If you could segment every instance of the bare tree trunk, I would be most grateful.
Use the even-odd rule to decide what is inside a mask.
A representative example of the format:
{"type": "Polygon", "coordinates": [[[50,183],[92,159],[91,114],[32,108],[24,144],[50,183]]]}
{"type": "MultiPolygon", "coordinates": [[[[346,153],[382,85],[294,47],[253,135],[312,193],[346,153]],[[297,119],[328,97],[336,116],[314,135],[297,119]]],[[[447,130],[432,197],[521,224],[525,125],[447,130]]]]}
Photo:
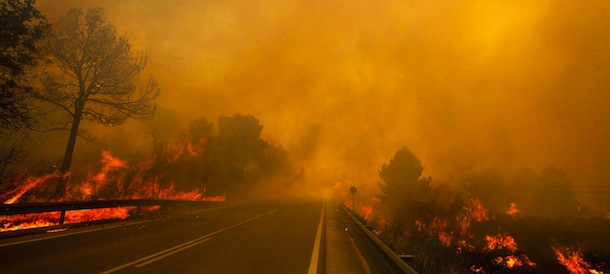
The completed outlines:
{"type": "Polygon", "coordinates": [[[61,175],[57,184],[55,196],[58,198],[63,198],[65,197],[67,181],[67,176],[64,176],[70,169],[76,140],[78,136],[78,132],[79,126],[81,119],[81,111],[77,111],[75,116],[71,127],[70,134],[67,144],[64,156],[60,171],[61,175]]]}

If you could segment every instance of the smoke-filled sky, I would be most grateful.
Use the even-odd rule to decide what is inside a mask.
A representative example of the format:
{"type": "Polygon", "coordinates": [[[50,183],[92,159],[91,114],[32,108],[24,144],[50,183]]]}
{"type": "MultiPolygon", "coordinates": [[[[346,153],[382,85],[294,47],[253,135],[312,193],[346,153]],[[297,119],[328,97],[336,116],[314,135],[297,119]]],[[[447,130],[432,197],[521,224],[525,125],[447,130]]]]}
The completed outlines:
{"type": "MultiPolygon", "coordinates": [[[[519,1],[391,0],[387,1],[257,0],[246,1],[196,0],[167,1],[163,0],[38,0],[37,6],[53,23],[71,7],[101,6],[120,32],[130,38],[135,50],[147,52],[149,73],[158,77],[162,91],[158,103],[161,107],[174,109],[185,122],[201,116],[214,120],[221,115],[254,114],[264,126],[263,137],[286,148],[296,159],[302,159],[310,179],[341,180],[371,189],[378,180],[378,170],[400,147],[407,146],[423,161],[425,175],[433,177],[433,184],[449,183],[463,172],[528,168],[538,172],[549,164],[561,168],[576,186],[610,185],[610,5],[610,1],[519,1]]],[[[607,199],[607,194],[592,197],[607,199]]]]}

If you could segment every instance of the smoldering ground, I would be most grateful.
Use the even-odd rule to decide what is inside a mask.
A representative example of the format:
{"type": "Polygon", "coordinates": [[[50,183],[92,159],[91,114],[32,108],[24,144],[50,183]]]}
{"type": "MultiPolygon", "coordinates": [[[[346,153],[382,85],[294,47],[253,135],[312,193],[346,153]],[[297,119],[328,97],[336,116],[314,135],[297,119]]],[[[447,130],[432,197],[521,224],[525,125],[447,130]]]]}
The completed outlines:
{"type": "MultiPolygon", "coordinates": [[[[606,165],[610,160],[609,138],[610,66],[609,3],[602,1],[559,3],[555,1],[515,1],[508,3],[481,1],[384,1],[375,3],[363,1],[160,1],[141,0],[117,1],[38,0],[37,7],[53,22],[73,7],[101,6],[120,32],[129,38],[135,51],[146,51],[148,59],[147,72],[159,78],[162,94],[158,101],[160,107],[174,110],[183,123],[202,116],[211,118],[236,113],[252,113],[264,126],[264,138],[285,147],[294,158],[302,161],[310,184],[330,185],[328,181],[343,180],[374,193],[379,168],[400,147],[409,146],[422,161],[425,176],[432,176],[434,187],[451,184],[466,173],[494,171],[506,177],[522,166],[537,172],[551,164],[565,171],[575,187],[596,186],[608,187],[610,175],[606,165]]],[[[129,131],[130,142],[146,138],[132,122],[119,131],[93,129],[102,139],[113,140],[129,131]]],[[[599,194],[579,195],[581,203],[608,207],[607,200],[599,194]]],[[[79,141],[77,152],[86,151],[89,144],[79,141]]],[[[129,152],[146,154],[146,145],[142,145],[141,152],[129,152]]]]}

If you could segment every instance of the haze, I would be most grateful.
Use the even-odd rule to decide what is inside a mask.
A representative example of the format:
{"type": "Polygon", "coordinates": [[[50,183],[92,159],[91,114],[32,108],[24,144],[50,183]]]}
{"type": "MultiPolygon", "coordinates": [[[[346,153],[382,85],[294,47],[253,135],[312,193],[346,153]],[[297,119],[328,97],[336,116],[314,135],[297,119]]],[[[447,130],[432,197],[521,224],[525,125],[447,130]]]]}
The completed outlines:
{"type": "MultiPolygon", "coordinates": [[[[492,171],[507,175],[517,168],[529,168],[537,172],[550,164],[564,170],[576,187],[609,186],[610,138],[610,1],[509,1],[502,4],[488,1],[317,1],[197,1],[193,0],[171,1],[149,0],[110,1],[76,0],[37,0],[38,7],[52,23],[73,7],[101,6],[120,32],[128,36],[136,51],[145,51],[148,56],[147,73],[157,76],[162,90],[158,103],[161,108],[174,110],[185,124],[201,115],[214,122],[218,116],[239,113],[255,115],[264,126],[263,137],[282,146],[303,164],[309,186],[327,186],[339,180],[374,193],[380,166],[391,158],[397,149],[406,145],[422,160],[425,176],[432,176],[435,188],[451,184],[464,173],[492,171]]],[[[133,154],[150,149],[141,139],[146,137],[132,122],[121,127],[96,132],[101,139],[116,140],[128,135],[133,154]]],[[[580,202],[608,207],[607,194],[581,195],[580,202]]],[[[83,154],[90,145],[80,139],[76,153],[83,154]]],[[[60,152],[66,139],[59,139],[60,152]]]]}

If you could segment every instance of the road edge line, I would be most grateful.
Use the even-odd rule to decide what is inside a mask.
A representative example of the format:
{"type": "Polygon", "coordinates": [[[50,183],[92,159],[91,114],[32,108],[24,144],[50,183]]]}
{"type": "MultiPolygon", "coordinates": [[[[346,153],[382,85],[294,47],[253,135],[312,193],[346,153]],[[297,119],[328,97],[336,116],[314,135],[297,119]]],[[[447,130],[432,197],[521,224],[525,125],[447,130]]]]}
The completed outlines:
{"type": "Polygon", "coordinates": [[[309,267],[308,274],[317,274],[318,270],[318,265],[320,256],[322,229],[324,225],[325,208],[325,204],[326,202],[324,199],[323,202],[321,214],[319,223],[316,234],[316,239],[315,239],[311,258],[309,267]]]}

